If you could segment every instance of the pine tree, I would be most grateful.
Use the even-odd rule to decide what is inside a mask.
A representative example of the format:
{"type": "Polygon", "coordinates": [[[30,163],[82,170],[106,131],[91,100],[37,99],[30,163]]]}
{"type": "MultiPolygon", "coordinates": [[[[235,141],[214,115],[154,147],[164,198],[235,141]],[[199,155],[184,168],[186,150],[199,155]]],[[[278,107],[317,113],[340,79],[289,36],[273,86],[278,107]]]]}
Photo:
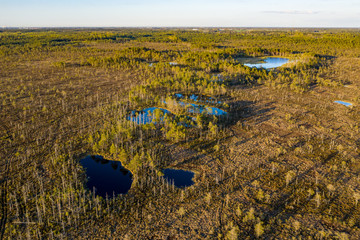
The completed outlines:
{"type": "Polygon", "coordinates": [[[117,150],[115,145],[114,144],[113,142],[112,144],[109,151],[111,155],[116,155],[117,150]]]}
{"type": "Polygon", "coordinates": [[[259,237],[264,233],[264,227],[263,227],[261,222],[259,222],[255,225],[254,230],[255,230],[255,234],[258,238],[259,237]]]}

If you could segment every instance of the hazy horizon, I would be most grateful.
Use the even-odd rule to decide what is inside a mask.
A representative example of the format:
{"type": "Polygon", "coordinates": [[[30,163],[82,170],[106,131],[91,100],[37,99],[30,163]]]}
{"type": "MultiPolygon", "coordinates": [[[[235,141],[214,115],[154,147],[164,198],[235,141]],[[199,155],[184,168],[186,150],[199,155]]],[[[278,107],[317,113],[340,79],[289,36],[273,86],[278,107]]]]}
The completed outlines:
{"type": "Polygon", "coordinates": [[[220,3],[213,0],[199,0],[195,1],[185,0],[181,2],[174,1],[154,0],[150,2],[143,0],[105,0],[101,2],[92,0],[79,0],[75,1],[65,0],[61,2],[40,0],[18,0],[8,1],[0,0],[0,27],[38,28],[50,27],[129,27],[225,27],[290,28],[360,28],[360,2],[355,0],[316,0],[290,1],[279,0],[269,1],[261,0],[253,2],[242,0],[225,0],[220,3]]]}

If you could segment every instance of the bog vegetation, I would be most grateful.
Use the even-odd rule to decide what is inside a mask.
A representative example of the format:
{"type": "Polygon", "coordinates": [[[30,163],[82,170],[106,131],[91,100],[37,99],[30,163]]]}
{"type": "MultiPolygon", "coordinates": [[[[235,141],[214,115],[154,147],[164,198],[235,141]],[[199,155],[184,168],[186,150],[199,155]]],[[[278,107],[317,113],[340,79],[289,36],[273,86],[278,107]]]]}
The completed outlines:
{"type": "Polygon", "coordinates": [[[360,239],[360,233],[360,136],[360,32],[356,30],[329,29],[325,30],[305,29],[201,29],[197,31],[186,29],[42,29],[38,30],[3,30],[0,34],[0,141],[1,147],[0,178],[1,212],[0,233],[2,239],[89,239],[93,238],[146,239],[272,239],[360,239]],[[133,183],[128,193],[103,198],[86,187],[87,175],[79,161],[87,155],[101,155],[111,160],[119,161],[133,173],[133,183]],[[164,180],[162,170],[169,167],[195,172],[194,185],[184,188],[178,188],[164,180]],[[271,56],[290,58],[290,63],[275,69],[250,68],[244,65],[242,60],[271,56]],[[334,100],[344,100],[353,104],[350,108],[336,104],[334,100]],[[145,115],[151,118],[150,122],[131,121],[145,115]],[[156,110],[145,113],[150,107],[156,110]]]}

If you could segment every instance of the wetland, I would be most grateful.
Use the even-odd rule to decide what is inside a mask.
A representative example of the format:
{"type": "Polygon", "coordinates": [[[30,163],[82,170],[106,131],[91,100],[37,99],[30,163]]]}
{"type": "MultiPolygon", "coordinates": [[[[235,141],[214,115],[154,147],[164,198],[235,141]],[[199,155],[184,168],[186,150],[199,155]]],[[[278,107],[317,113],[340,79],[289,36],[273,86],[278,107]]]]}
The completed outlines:
{"type": "Polygon", "coordinates": [[[186,28],[126,28],[66,29],[1,29],[0,34],[0,226],[1,239],[90,239],[95,238],[103,239],[360,239],[360,151],[360,109],[360,32],[356,29],[263,29],[234,28],[230,29],[200,28],[196,32],[186,28]]]}

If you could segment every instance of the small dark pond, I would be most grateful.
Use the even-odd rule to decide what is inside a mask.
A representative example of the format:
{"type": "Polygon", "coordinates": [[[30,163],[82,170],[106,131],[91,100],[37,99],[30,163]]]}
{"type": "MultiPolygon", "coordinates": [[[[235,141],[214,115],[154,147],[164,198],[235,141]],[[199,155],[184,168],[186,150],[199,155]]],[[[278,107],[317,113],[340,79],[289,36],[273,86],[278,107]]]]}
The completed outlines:
{"type": "Polygon", "coordinates": [[[181,188],[190,186],[194,184],[193,180],[192,180],[194,176],[194,172],[182,170],[172,169],[168,168],[168,169],[163,170],[164,176],[163,176],[170,184],[174,184],[176,187],[181,188]]]}
{"type": "Polygon", "coordinates": [[[289,59],[285,58],[276,58],[271,57],[264,59],[260,59],[259,62],[255,63],[244,63],[245,66],[259,68],[263,68],[267,69],[276,68],[281,66],[289,62],[289,59]]]}
{"type": "Polygon", "coordinates": [[[115,195],[120,194],[126,194],[131,187],[132,181],[132,176],[131,172],[123,167],[119,161],[110,161],[105,159],[101,156],[97,155],[92,155],[84,158],[80,161],[81,165],[85,168],[88,179],[87,183],[87,187],[92,191],[95,186],[95,194],[101,196],[105,198],[107,194],[109,198],[113,196],[113,192],[115,195]]]}

